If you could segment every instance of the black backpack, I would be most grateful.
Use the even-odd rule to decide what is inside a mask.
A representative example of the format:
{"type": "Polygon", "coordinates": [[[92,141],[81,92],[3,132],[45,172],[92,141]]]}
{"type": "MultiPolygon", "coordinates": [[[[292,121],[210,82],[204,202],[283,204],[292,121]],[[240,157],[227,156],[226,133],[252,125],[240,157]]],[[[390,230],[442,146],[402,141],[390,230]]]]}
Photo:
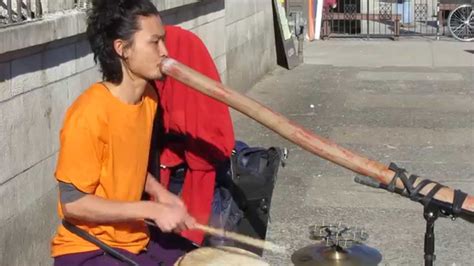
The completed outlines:
{"type": "MultiPolygon", "coordinates": [[[[236,148],[230,159],[231,183],[230,189],[232,197],[244,214],[244,216],[238,224],[237,231],[243,234],[264,239],[266,234],[273,191],[280,165],[285,167],[285,160],[287,159],[288,153],[286,148],[272,147],[268,148],[256,147],[249,147],[241,142],[237,142],[236,148]]],[[[257,253],[261,254],[262,250],[259,250],[252,247],[245,246],[244,248],[249,249],[257,253]]]]}
{"type": "MultiPolygon", "coordinates": [[[[222,162],[216,170],[216,185],[212,207],[212,212],[210,220],[210,225],[232,231],[258,238],[264,239],[266,234],[272,195],[280,165],[284,167],[287,156],[287,148],[272,147],[268,148],[258,147],[250,147],[243,142],[237,141],[233,152],[229,160],[222,162]]],[[[174,194],[179,194],[183,185],[186,169],[186,165],[183,164],[174,168],[172,171],[169,188],[174,194]]],[[[219,244],[236,245],[254,252],[261,255],[262,250],[249,246],[245,246],[216,237],[209,236],[206,242],[211,245],[219,244]]]]}
{"type": "Polygon", "coordinates": [[[279,168],[280,165],[284,166],[287,155],[286,149],[282,149],[277,147],[264,148],[258,147],[246,147],[238,151],[234,151],[231,157],[231,164],[232,192],[234,199],[242,210],[246,210],[251,203],[255,201],[259,201],[263,210],[268,210],[279,168]]]}

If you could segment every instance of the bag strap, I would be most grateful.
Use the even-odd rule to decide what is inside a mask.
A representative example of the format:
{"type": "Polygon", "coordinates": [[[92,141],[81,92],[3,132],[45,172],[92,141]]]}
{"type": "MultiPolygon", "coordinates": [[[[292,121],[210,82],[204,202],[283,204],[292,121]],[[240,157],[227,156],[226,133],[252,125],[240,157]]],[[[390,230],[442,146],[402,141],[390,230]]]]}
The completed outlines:
{"type": "Polygon", "coordinates": [[[104,252],[113,257],[121,261],[133,266],[139,266],[139,264],[122,254],[115,250],[111,247],[92,235],[73,224],[64,219],[63,218],[62,223],[62,224],[66,229],[87,241],[88,241],[94,244],[104,251],[104,252]]]}

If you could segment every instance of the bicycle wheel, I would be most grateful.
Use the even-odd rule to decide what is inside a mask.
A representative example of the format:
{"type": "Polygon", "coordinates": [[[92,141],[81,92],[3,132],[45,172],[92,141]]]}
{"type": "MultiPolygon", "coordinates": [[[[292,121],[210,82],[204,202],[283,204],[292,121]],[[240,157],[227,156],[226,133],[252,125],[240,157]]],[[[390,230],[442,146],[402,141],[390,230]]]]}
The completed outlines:
{"type": "Polygon", "coordinates": [[[466,4],[460,6],[455,9],[449,14],[448,21],[448,27],[449,31],[454,38],[461,41],[474,41],[474,13],[470,4],[466,4]]]}

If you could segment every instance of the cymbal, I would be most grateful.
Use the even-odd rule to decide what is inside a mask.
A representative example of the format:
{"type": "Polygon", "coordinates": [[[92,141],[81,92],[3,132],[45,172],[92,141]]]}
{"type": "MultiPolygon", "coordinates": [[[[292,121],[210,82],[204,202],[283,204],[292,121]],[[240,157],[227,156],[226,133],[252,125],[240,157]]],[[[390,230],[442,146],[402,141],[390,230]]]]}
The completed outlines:
{"type": "Polygon", "coordinates": [[[295,266],[366,266],[377,265],[382,259],[382,255],[375,249],[362,244],[354,245],[348,248],[343,248],[336,246],[327,246],[322,243],[320,244],[316,244],[310,245],[298,250],[293,253],[291,259],[295,266]]]}

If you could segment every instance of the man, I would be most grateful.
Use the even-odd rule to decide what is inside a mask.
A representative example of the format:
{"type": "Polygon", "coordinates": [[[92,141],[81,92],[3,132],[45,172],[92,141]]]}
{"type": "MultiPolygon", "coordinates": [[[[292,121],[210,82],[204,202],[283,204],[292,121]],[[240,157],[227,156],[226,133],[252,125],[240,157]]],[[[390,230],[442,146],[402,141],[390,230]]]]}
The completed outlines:
{"type": "MultiPolygon", "coordinates": [[[[163,233],[159,233],[156,239],[150,239],[150,234],[144,222],[145,218],[151,220],[164,232],[176,232],[194,228],[195,221],[188,213],[182,201],[159,184],[147,170],[152,129],[157,106],[157,95],[150,82],[164,77],[159,68],[160,61],[168,55],[164,42],[165,32],[157,10],[149,0],[99,0],[94,2],[88,18],[87,34],[95,59],[100,65],[104,81],[91,86],[68,108],[62,130],[58,162],[55,176],[59,183],[60,197],[58,209],[60,217],[66,220],[142,265],[156,265],[161,262],[170,265],[189,248],[189,242],[177,237],[170,243],[158,243],[163,233]],[[155,201],[140,201],[143,192],[149,194],[155,201]]],[[[96,246],[60,225],[52,241],[52,254],[56,265],[118,265],[119,261],[105,254],[96,246]]]]}

